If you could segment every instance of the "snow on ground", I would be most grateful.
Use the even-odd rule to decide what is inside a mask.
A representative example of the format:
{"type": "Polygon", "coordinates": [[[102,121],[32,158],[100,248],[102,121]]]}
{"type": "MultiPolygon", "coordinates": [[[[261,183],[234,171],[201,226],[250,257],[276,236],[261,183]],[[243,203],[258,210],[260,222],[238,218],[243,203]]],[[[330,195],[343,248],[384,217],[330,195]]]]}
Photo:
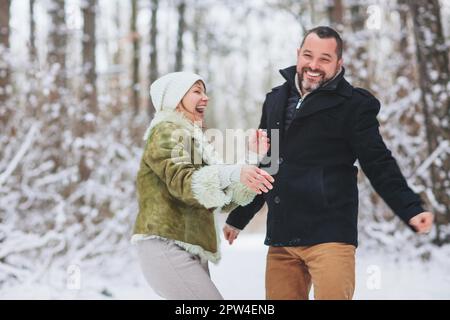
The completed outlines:
{"type": "MultiPolygon", "coordinates": [[[[450,276],[448,272],[450,259],[446,265],[432,262],[424,264],[419,261],[412,261],[401,260],[396,264],[394,257],[387,257],[381,252],[376,253],[363,251],[358,249],[356,261],[356,286],[354,299],[450,299],[450,276]]],[[[212,277],[226,299],[264,299],[264,272],[267,247],[263,245],[264,234],[247,235],[242,234],[231,247],[224,240],[222,244],[223,258],[219,266],[211,268],[212,277]]]]}
{"type": "MultiPolygon", "coordinates": [[[[55,272],[37,284],[24,284],[11,287],[5,286],[0,289],[0,299],[160,299],[145,282],[138,266],[134,250],[117,255],[102,266],[81,267],[80,279],[79,283],[80,289],[74,289],[69,274],[55,272]],[[131,261],[128,257],[132,251],[131,261]]],[[[358,249],[357,253],[356,288],[354,299],[450,299],[450,276],[448,272],[449,263],[410,261],[400,259],[396,263],[394,257],[387,256],[381,252],[368,252],[358,249]]],[[[260,234],[242,234],[231,247],[223,240],[221,245],[223,258],[219,266],[211,266],[211,276],[221,292],[226,299],[264,299],[264,272],[267,247],[263,245],[264,235],[260,234]]]]}

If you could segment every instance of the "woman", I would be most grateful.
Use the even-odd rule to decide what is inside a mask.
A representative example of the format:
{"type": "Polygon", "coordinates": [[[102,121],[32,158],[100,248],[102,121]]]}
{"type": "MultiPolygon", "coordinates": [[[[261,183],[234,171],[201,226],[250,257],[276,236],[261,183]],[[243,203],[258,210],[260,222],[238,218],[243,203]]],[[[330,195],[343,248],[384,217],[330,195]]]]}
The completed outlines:
{"type": "MultiPolygon", "coordinates": [[[[204,82],[200,76],[186,72],[176,72],[164,76],[154,82],[149,90],[156,113],[144,137],[146,144],[137,178],[137,184],[139,203],[139,213],[136,220],[132,241],[137,245],[139,259],[145,278],[157,294],[166,299],[223,299],[209,276],[208,261],[216,263],[220,260],[219,245],[219,235],[215,228],[214,212],[225,211],[251,202],[256,193],[267,192],[272,186],[273,178],[264,171],[254,166],[246,165],[223,165],[201,131],[201,125],[208,102],[204,82]]],[[[263,153],[268,150],[268,138],[262,133],[256,143],[263,153]]]]}

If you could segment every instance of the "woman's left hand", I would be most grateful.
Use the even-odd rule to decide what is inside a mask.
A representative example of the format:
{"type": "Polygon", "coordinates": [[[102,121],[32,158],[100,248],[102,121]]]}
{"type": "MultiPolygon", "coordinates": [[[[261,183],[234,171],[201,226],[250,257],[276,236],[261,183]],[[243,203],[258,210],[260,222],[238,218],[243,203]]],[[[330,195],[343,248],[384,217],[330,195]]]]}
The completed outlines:
{"type": "Polygon", "coordinates": [[[262,192],[266,193],[273,188],[272,183],[274,182],[274,178],[265,171],[255,166],[251,165],[244,165],[241,169],[240,178],[240,182],[247,186],[248,188],[259,194],[263,193],[262,192]]]}

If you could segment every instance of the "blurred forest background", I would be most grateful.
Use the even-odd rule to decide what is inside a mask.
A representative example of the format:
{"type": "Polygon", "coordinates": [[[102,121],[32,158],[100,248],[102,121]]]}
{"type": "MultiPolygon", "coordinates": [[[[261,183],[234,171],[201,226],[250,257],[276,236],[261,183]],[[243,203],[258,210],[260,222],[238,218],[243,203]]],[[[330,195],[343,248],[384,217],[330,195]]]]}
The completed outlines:
{"type": "MultiPolygon", "coordinates": [[[[347,77],[353,85],[367,88],[382,101],[382,110],[379,116],[383,135],[413,189],[422,195],[428,209],[436,214],[436,225],[428,236],[418,237],[402,224],[375,193],[366,178],[360,173],[360,246],[366,249],[378,249],[428,260],[450,245],[450,67],[449,63],[450,31],[450,0],[248,0],[0,0],[0,288],[5,284],[42,281],[50,273],[54,276],[71,265],[98,266],[106,263],[111,255],[122,254],[126,262],[133,222],[137,212],[135,178],[143,146],[142,136],[154,113],[148,94],[150,83],[167,72],[189,70],[199,73],[206,79],[210,102],[207,114],[207,126],[211,128],[252,128],[258,125],[265,93],[283,82],[278,70],[296,63],[296,52],[305,31],[317,25],[331,25],[341,32],[345,43],[344,57],[347,77]]],[[[264,211],[249,227],[249,231],[264,232],[264,211]]]]}

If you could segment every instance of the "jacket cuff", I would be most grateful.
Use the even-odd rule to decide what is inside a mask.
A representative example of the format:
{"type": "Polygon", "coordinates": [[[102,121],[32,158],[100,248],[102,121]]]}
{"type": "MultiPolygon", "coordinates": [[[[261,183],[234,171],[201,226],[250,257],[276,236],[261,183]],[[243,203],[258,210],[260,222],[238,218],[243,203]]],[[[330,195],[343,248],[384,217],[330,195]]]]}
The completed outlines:
{"type": "Polygon", "coordinates": [[[240,178],[240,174],[242,166],[242,165],[237,164],[239,165],[216,165],[218,166],[218,170],[221,188],[224,189],[228,187],[234,182],[238,182],[240,178]]]}
{"type": "Polygon", "coordinates": [[[239,214],[235,214],[235,210],[228,215],[228,216],[226,220],[226,224],[239,230],[243,230],[245,228],[249,221],[244,221],[240,216],[239,218],[239,214]]]}
{"type": "Polygon", "coordinates": [[[409,223],[410,219],[419,214],[426,211],[421,205],[416,205],[402,211],[397,214],[401,219],[409,228],[415,232],[417,232],[409,223]]]}
{"type": "Polygon", "coordinates": [[[209,209],[210,208],[221,207],[227,204],[231,201],[231,195],[228,195],[222,190],[219,175],[218,166],[207,166],[195,171],[192,176],[192,185],[191,185],[194,198],[202,205],[209,209]]]}
{"type": "Polygon", "coordinates": [[[227,223],[225,223],[225,225],[238,233],[241,231],[243,230],[241,229],[239,229],[227,223]]]}
{"type": "Polygon", "coordinates": [[[236,182],[231,184],[229,188],[231,192],[233,202],[240,206],[245,206],[252,202],[256,195],[256,193],[240,182],[236,182]]]}

